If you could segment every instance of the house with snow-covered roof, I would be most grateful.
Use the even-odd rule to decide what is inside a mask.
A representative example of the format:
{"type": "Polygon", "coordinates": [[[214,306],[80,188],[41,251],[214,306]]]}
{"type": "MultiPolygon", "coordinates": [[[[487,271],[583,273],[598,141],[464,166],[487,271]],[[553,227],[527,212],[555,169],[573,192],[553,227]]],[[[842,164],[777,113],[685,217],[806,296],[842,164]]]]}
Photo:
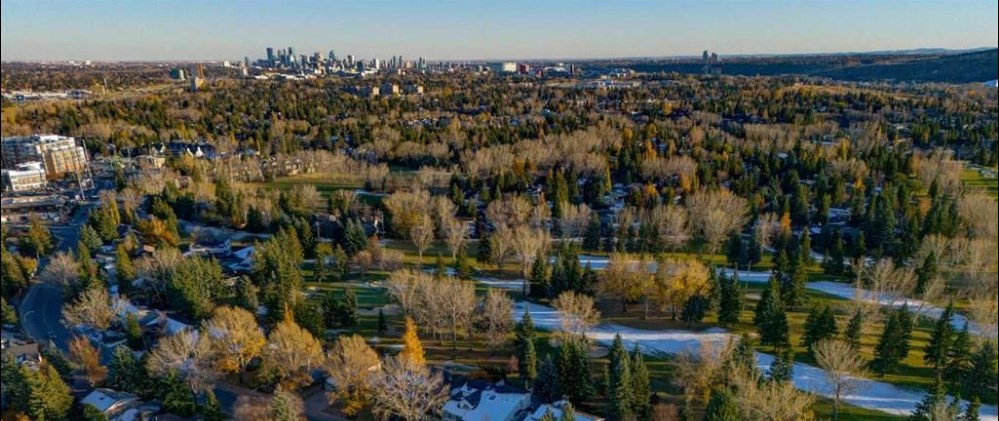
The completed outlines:
{"type": "Polygon", "coordinates": [[[448,421],[519,421],[529,412],[532,404],[532,395],[525,390],[500,384],[494,384],[482,381],[468,381],[463,384],[452,388],[450,400],[446,403],[443,409],[443,420],[448,421]]]}

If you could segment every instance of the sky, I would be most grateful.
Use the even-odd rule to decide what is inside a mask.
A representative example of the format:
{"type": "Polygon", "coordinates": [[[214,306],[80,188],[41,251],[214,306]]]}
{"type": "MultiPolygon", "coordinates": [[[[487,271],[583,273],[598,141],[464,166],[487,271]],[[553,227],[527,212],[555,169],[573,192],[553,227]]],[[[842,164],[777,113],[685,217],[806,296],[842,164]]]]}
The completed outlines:
{"type": "Polygon", "coordinates": [[[851,52],[934,48],[965,49],[996,46],[999,29],[999,0],[872,1],[850,0],[602,0],[394,0],[224,0],[220,1],[168,0],[3,0],[0,4],[0,60],[9,61],[95,60],[100,61],[193,60],[234,60],[262,58],[266,47],[295,48],[297,54],[336,51],[338,56],[426,58],[430,60],[560,59],[686,56],[709,50],[725,55],[851,52]]]}

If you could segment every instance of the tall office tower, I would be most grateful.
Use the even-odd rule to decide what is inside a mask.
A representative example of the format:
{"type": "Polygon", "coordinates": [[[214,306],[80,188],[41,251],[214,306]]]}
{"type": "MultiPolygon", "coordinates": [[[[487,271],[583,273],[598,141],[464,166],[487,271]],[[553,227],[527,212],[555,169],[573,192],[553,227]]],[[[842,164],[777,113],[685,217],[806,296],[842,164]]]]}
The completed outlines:
{"type": "Polygon", "coordinates": [[[276,61],[274,50],[272,47],[268,47],[266,50],[268,64],[272,67],[275,65],[276,61]]]}

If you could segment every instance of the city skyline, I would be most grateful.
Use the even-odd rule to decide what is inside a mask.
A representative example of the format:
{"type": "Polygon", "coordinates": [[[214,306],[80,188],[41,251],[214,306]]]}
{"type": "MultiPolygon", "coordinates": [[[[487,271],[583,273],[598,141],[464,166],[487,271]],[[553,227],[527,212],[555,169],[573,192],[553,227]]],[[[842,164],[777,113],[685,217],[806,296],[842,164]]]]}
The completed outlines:
{"type": "Polygon", "coordinates": [[[3,1],[0,26],[2,61],[49,61],[72,60],[119,61],[224,60],[260,57],[264,47],[294,46],[303,54],[333,50],[366,58],[401,56],[431,60],[579,59],[642,57],[698,56],[706,48],[724,55],[774,55],[902,50],[926,48],[970,49],[996,46],[994,29],[999,21],[999,0],[956,2],[914,2],[900,1],[852,2],[848,8],[830,1],[628,2],[558,1],[533,2],[445,1],[427,4],[401,1],[364,3],[291,1],[287,2],[103,1],[63,2],[3,1]]]}

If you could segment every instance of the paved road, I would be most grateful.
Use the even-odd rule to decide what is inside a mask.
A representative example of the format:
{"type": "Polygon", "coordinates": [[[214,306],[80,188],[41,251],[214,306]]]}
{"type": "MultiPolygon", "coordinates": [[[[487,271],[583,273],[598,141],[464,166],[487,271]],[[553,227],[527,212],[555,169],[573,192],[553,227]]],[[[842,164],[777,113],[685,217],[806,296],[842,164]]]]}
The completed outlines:
{"type": "MultiPolygon", "coordinates": [[[[68,351],[68,344],[70,337],[70,333],[62,323],[63,289],[59,287],[35,282],[29,289],[21,303],[20,314],[21,325],[27,336],[40,343],[54,342],[62,351],[68,351]]],[[[86,223],[93,206],[88,204],[80,207],[68,223],[60,225],[51,226],[50,231],[57,240],[56,249],[60,251],[71,251],[75,248],[79,240],[79,229],[86,223]]],[[[41,273],[49,262],[49,256],[41,256],[37,273],[41,273]]]]}

